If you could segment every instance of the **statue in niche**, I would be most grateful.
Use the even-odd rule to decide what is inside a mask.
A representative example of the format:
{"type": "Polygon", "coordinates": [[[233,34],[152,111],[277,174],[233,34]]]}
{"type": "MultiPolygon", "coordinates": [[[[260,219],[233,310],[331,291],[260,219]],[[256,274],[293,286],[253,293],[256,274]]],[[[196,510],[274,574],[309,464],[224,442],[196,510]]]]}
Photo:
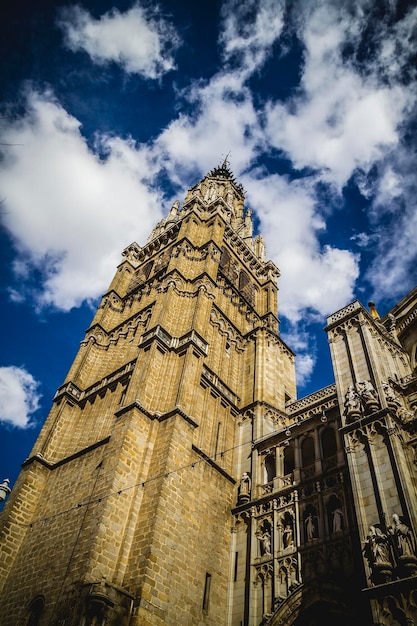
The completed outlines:
{"type": "Polygon", "coordinates": [[[333,518],[332,527],[332,532],[335,533],[342,531],[344,527],[344,517],[343,512],[341,507],[339,505],[332,513],[332,520],[333,518]]]}
{"type": "Polygon", "coordinates": [[[318,537],[317,526],[317,516],[310,511],[304,521],[305,525],[305,529],[307,541],[309,542],[318,537]]]}
{"type": "Polygon", "coordinates": [[[246,472],[244,472],[241,477],[238,492],[238,502],[246,502],[250,500],[251,492],[251,479],[250,475],[246,472]]]}
{"type": "Polygon", "coordinates": [[[294,542],[293,531],[292,525],[289,523],[287,523],[284,528],[283,533],[283,543],[284,549],[286,549],[294,546],[294,542]]]}
{"type": "Polygon", "coordinates": [[[270,531],[266,530],[262,533],[261,537],[261,541],[264,555],[269,554],[271,554],[271,536],[270,531]]]}
{"type": "Polygon", "coordinates": [[[350,385],[347,390],[344,403],[345,407],[345,414],[348,420],[349,421],[353,421],[361,415],[360,406],[360,398],[358,394],[353,385],[350,385]]]}
{"type": "Polygon", "coordinates": [[[394,536],[396,548],[400,557],[415,557],[415,539],[409,527],[401,521],[398,515],[395,512],[392,517],[394,525],[389,528],[390,533],[394,536]]]}

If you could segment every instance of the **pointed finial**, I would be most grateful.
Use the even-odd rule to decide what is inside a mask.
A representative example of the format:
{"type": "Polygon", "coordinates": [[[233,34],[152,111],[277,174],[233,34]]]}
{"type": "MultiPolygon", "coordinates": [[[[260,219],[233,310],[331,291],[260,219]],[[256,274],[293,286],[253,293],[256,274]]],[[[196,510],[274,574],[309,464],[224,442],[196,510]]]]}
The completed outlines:
{"type": "Polygon", "coordinates": [[[380,319],[380,316],[373,301],[369,301],[368,304],[368,305],[370,309],[370,314],[373,319],[380,319]]]}

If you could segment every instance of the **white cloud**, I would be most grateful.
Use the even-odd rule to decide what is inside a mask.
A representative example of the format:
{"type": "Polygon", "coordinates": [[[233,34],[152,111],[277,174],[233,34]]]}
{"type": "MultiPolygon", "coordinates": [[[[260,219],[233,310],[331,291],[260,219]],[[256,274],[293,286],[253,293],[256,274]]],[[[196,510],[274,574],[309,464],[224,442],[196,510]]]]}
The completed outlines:
{"type": "Polygon", "coordinates": [[[254,156],[258,143],[263,140],[257,115],[249,91],[241,86],[239,80],[232,75],[224,75],[220,74],[211,80],[207,85],[194,88],[188,97],[192,100],[198,113],[194,116],[181,115],[164,130],[156,141],[156,145],[166,159],[165,164],[172,178],[179,180],[182,175],[184,180],[189,173],[197,169],[199,173],[208,171],[231,151],[235,171],[239,171],[247,167],[254,156]]]}
{"type": "Polygon", "coordinates": [[[22,428],[27,428],[33,425],[32,416],[38,409],[41,396],[38,390],[39,384],[30,373],[26,371],[23,367],[10,366],[8,367],[0,367],[0,422],[22,428]]]}
{"type": "Polygon", "coordinates": [[[160,197],[152,190],[151,177],[154,170],[150,153],[145,147],[136,148],[133,141],[97,135],[96,147],[104,157],[100,158],[90,150],[80,131],[80,124],[55,101],[51,94],[28,93],[26,116],[12,124],[4,135],[5,141],[22,145],[7,149],[0,174],[0,183],[5,199],[6,214],[2,217],[19,253],[14,269],[21,282],[14,289],[13,299],[18,300],[30,280],[29,268],[40,271],[43,283],[36,296],[39,307],[51,305],[62,310],[68,310],[87,299],[96,297],[105,291],[120,259],[120,251],[134,239],[145,240],[155,223],[161,218],[160,197]]]}
{"type": "Polygon", "coordinates": [[[416,268],[417,264],[417,185],[415,174],[417,167],[417,154],[409,150],[402,149],[396,151],[388,163],[381,166],[381,173],[376,182],[374,189],[375,196],[370,217],[371,221],[378,233],[378,239],[375,245],[375,258],[367,270],[366,277],[373,287],[374,292],[372,297],[377,301],[383,298],[387,298],[391,301],[395,298],[403,297],[407,291],[415,287],[417,276],[416,268]]]}
{"type": "Polygon", "coordinates": [[[116,8],[96,19],[83,8],[77,5],[68,7],[61,11],[59,24],[64,31],[66,45],[73,51],[83,50],[87,52],[93,61],[99,64],[114,62],[120,65],[128,73],[136,73],[152,79],[158,78],[175,67],[173,53],[179,45],[180,41],[172,25],[158,15],[156,6],[152,11],[137,3],[126,12],[121,14],[116,8]]]}
{"type": "Polygon", "coordinates": [[[297,355],[296,362],[295,360],[297,386],[301,387],[305,385],[310,379],[314,369],[316,363],[316,359],[312,355],[307,353],[297,355]]]}
{"type": "Polygon", "coordinates": [[[327,245],[319,246],[318,235],[325,230],[325,224],[318,213],[312,184],[299,181],[288,182],[284,177],[275,175],[262,177],[255,179],[246,175],[242,179],[250,201],[256,209],[261,222],[261,231],[265,237],[267,245],[267,251],[282,272],[279,280],[280,312],[295,323],[307,309],[325,315],[341,307],[352,299],[355,282],[359,274],[358,257],[351,252],[327,245]]]}
{"type": "Polygon", "coordinates": [[[239,74],[242,80],[246,78],[257,69],[261,68],[268,56],[272,54],[273,45],[281,35],[284,23],[283,17],[284,13],[284,2],[277,0],[229,0],[222,6],[222,15],[223,19],[220,40],[223,47],[224,58],[229,61],[238,60],[239,66],[239,74]]]}
{"type": "Polygon", "coordinates": [[[297,168],[310,167],[320,171],[324,179],[342,188],[357,169],[367,171],[400,141],[398,128],[410,108],[411,100],[409,91],[403,84],[380,80],[379,71],[387,62],[387,51],[382,65],[375,57],[370,58],[368,68],[361,71],[343,55],[347,45],[354,47],[358,45],[359,38],[369,16],[358,10],[355,16],[342,6],[329,2],[319,2],[314,4],[308,3],[299,33],[305,47],[305,59],[299,93],[286,103],[270,103],[267,108],[267,132],[272,145],[285,151],[297,168]]]}

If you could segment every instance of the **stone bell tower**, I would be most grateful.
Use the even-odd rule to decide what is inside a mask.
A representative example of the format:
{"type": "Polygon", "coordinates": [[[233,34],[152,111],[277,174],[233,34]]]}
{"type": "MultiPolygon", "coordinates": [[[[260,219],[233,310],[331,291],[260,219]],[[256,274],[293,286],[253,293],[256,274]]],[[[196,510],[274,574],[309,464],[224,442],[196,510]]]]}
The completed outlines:
{"type": "Polygon", "coordinates": [[[277,310],[277,267],[265,260],[262,236],[253,237],[251,211],[244,208],[244,193],[225,161],[189,190],[182,207],[176,201],[166,218],[156,226],[145,246],[134,243],[126,248],[111,285],[102,299],[63,385],[57,390],[50,413],[0,518],[0,626],[105,624],[109,626],[228,624],[231,532],[230,511],[235,502],[237,485],[243,473],[251,481],[250,454],[253,440],[274,431],[274,411],[284,411],[287,400],[295,398],[294,356],[279,337],[277,310]]]}

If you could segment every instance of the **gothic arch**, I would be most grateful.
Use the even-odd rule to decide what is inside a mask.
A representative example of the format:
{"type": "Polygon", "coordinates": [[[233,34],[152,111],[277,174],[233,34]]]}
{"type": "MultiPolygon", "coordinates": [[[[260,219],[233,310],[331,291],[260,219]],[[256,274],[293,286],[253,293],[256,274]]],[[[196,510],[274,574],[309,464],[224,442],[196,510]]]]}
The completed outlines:
{"type": "Polygon", "coordinates": [[[43,611],[45,603],[45,599],[42,595],[38,595],[32,600],[27,609],[24,616],[23,621],[23,626],[37,626],[40,622],[41,615],[43,611]]]}
{"type": "Polygon", "coordinates": [[[268,483],[273,481],[273,480],[276,476],[276,459],[274,454],[270,452],[266,456],[264,461],[265,473],[265,482],[268,483]]]}
{"type": "Polygon", "coordinates": [[[294,443],[290,442],[288,446],[285,447],[284,452],[284,474],[285,476],[290,474],[294,471],[295,467],[295,450],[294,443]]]}
{"type": "Polygon", "coordinates": [[[238,287],[239,285],[239,290],[242,290],[249,284],[250,280],[247,274],[244,270],[241,270],[239,274],[239,280],[238,287]]]}
{"type": "Polygon", "coordinates": [[[322,457],[325,459],[335,456],[337,453],[337,441],[335,431],[330,425],[322,431],[321,435],[321,439],[322,457]]]}
{"type": "Polygon", "coordinates": [[[343,592],[340,588],[335,587],[331,598],[328,592],[327,597],[320,601],[314,600],[310,597],[305,585],[300,585],[297,589],[292,592],[276,611],[270,622],[270,626],[307,626],[344,626],[350,626],[354,623],[354,619],[348,608],[342,600],[343,592]]]}
{"type": "Polygon", "coordinates": [[[315,456],[314,441],[312,436],[308,436],[303,439],[301,446],[301,451],[302,467],[304,468],[313,465],[315,461],[315,456]]]}

